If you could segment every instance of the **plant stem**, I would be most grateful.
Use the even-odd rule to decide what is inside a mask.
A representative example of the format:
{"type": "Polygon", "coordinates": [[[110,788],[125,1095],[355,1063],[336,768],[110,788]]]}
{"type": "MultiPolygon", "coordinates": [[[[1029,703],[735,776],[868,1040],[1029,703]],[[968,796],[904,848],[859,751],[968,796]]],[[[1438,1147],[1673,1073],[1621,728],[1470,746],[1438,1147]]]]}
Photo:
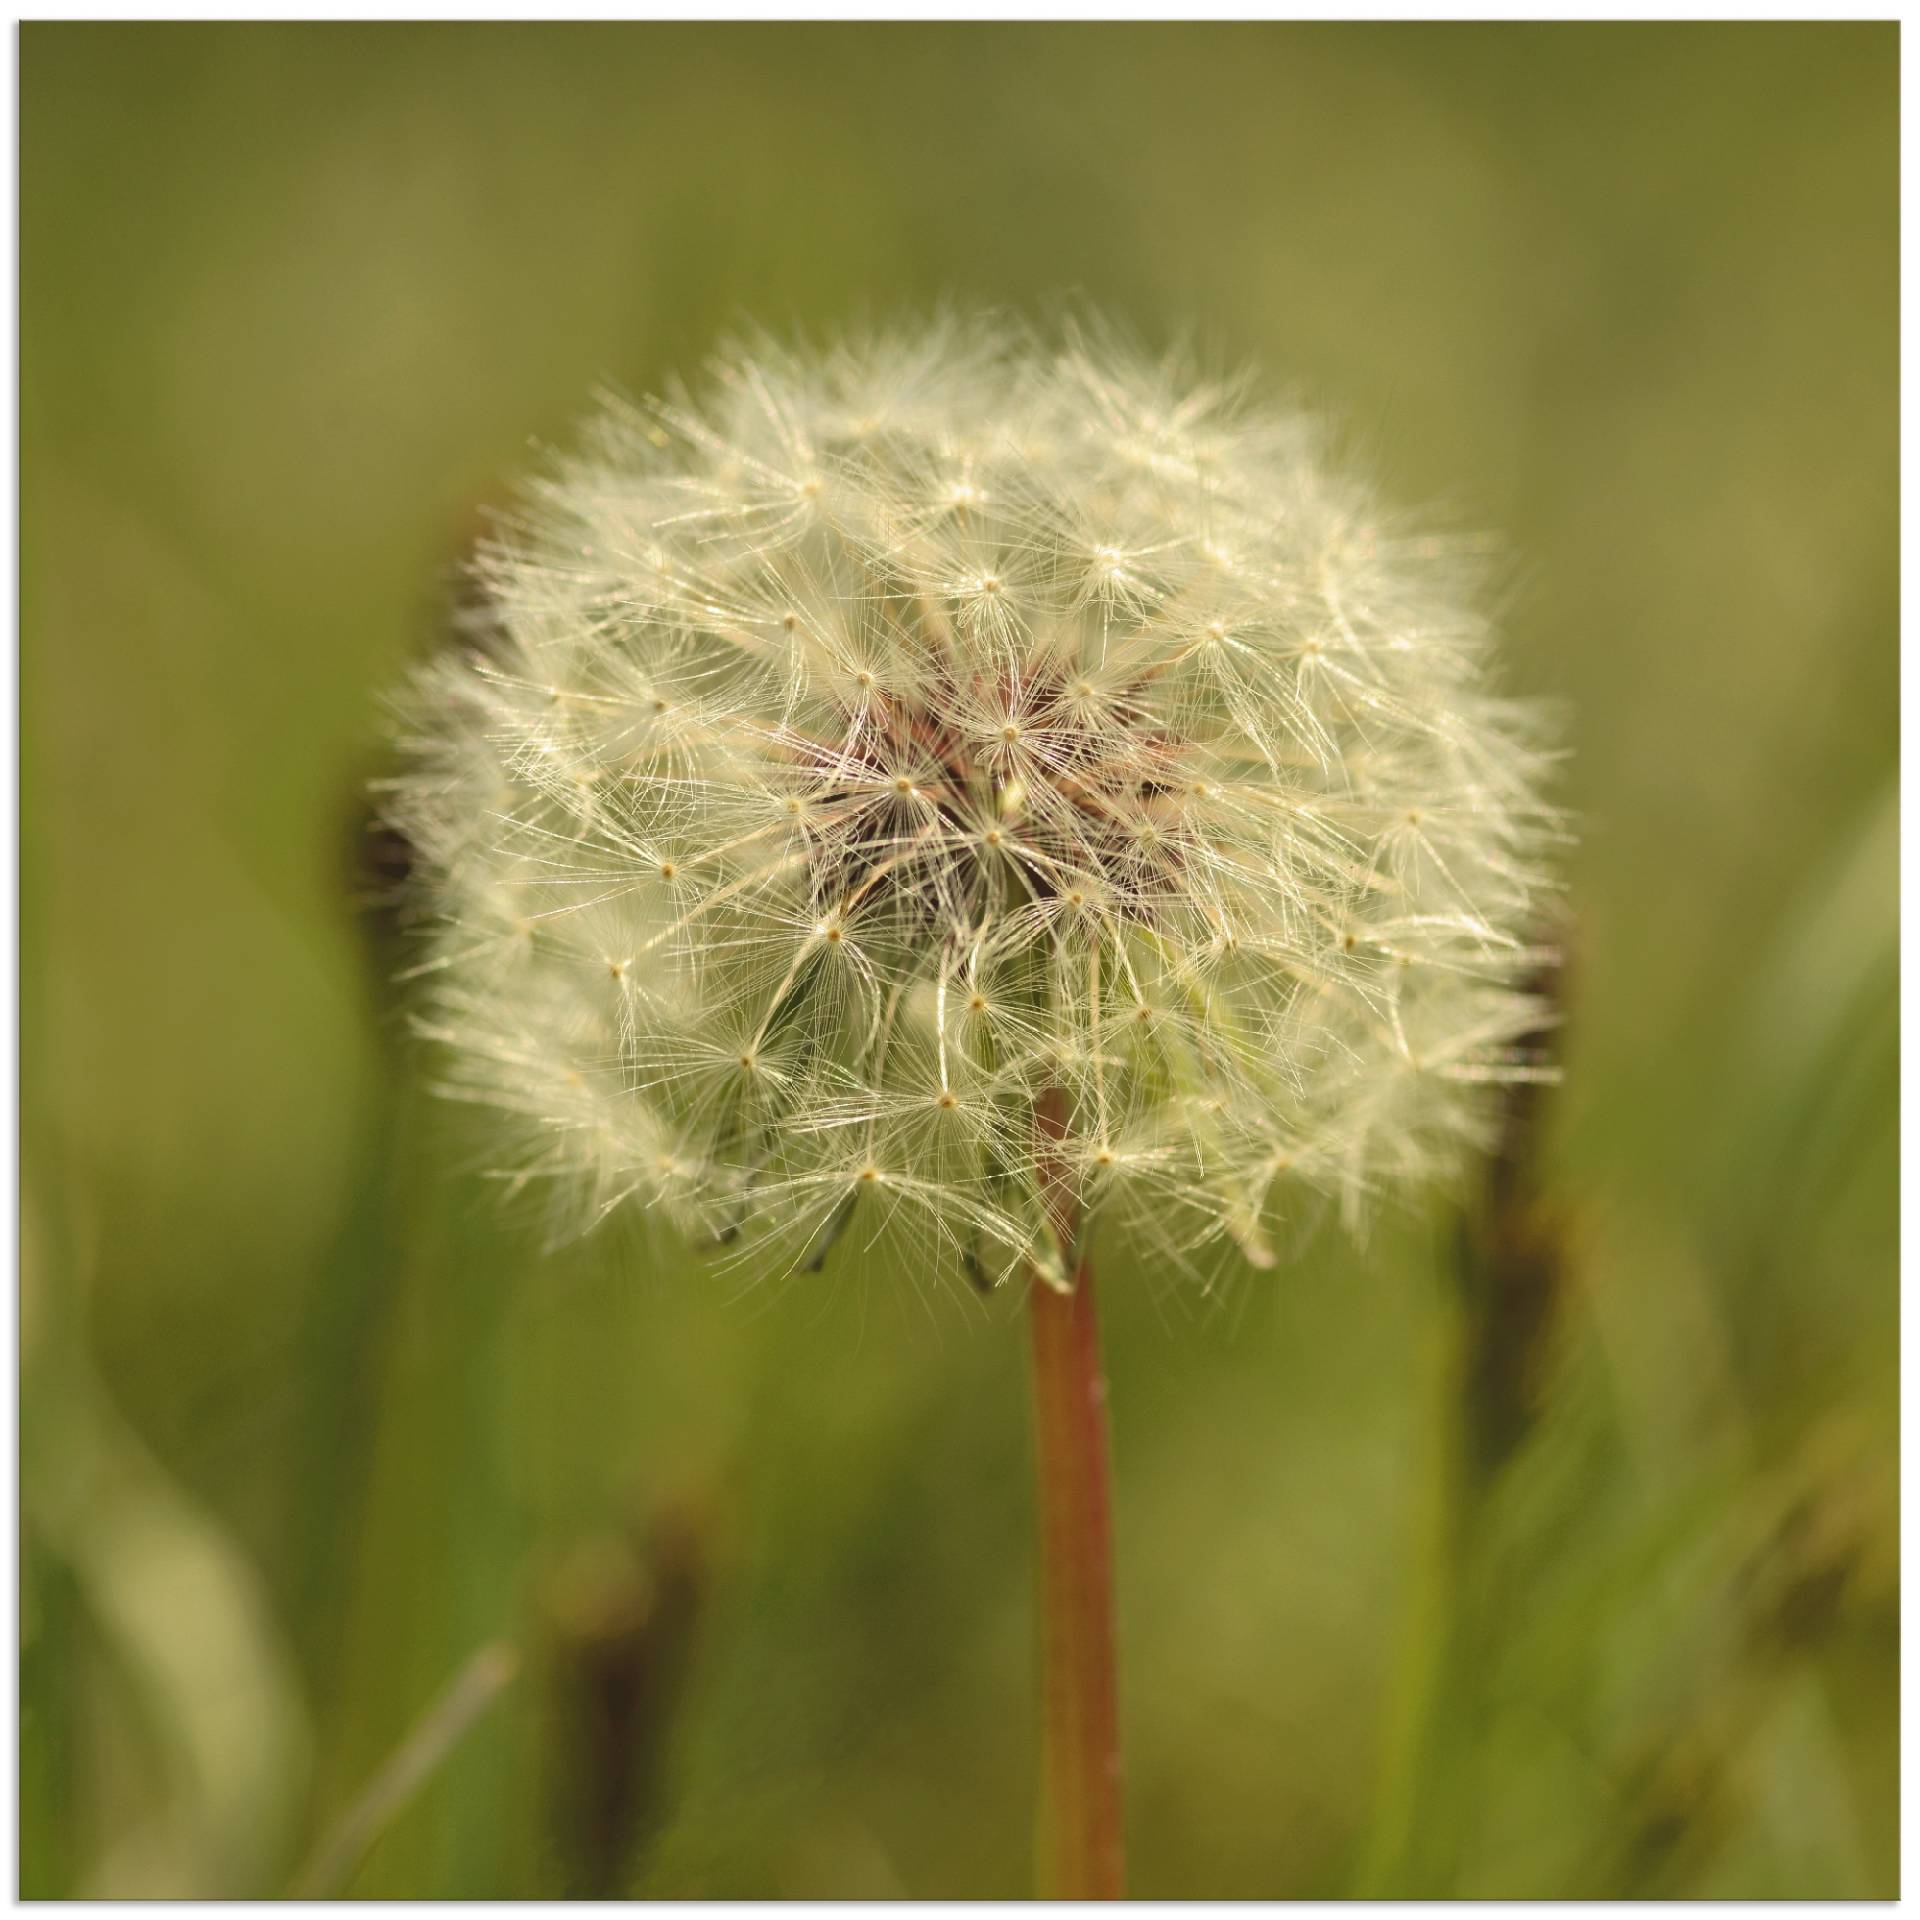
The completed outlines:
{"type": "Polygon", "coordinates": [[[1035,1280],[1030,1288],[1039,1548],[1040,1784],[1037,1842],[1040,1896],[1061,1899],[1117,1899],[1123,1895],[1122,1803],[1112,1566],[1112,1537],[1106,1385],[1101,1364],[1091,1268],[1083,1259],[1068,1293],[1035,1280]]]}

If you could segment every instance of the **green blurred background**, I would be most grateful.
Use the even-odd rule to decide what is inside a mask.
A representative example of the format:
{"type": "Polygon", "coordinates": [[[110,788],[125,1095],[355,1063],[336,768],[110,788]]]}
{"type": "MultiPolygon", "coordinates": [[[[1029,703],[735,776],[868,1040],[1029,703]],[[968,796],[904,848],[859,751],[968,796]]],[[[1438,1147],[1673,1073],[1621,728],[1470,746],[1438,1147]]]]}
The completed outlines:
{"type": "Polygon", "coordinates": [[[1028,1883],[1032,1757],[1024,1349],[1020,1319],[856,1272],[755,1293],[609,1238],[543,1254],[467,1170],[485,1151],[416,1091],[362,811],[384,685],[441,631],[476,517],[606,382],[645,390],[746,319],[821,330],[954,296],[1035,311],[1077,294],[1159,339],[1185,326],[1341,419],[1388,491],[1504,536],[1514,683],[1567,704],[1582,843],[1571,870],[1566,1081],[1493,1200],[1438,1205],[1205,1304],[1116,1265],[1108,1279],[1134,1888],[1143,1895],[1871,1895],[1896,1887],[1896,30],[1893,26],[27,27],[22,28],[22,1890],[32,1893],[1019,1895],[1028,1883]]]}

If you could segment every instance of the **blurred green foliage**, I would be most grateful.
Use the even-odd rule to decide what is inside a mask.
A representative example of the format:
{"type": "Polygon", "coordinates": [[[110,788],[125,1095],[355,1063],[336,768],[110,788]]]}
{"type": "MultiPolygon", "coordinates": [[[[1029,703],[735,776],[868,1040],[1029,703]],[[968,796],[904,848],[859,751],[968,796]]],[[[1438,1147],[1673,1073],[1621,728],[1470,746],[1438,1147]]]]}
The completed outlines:
{"type": "Polygon", "coordinates": [[[1134,1885],[1143,1894],[1889,1895],[1896,1882],[1896,27],[1880,26],[285,27],[33,25],[22,28],[22,1890],[31,1894],[273,1893],[290,1885],[477,1651],[504,1640],[520,1672],[377,1819],[355,1894],[1017,1895],[1028,1876],[1030,1567],[1022,1331],[1011,1308],[922,1299],[908,1278],[851,1271],[747,1293],[609,1238],[544,1256],[466,1169],[485,1152],[415,1092],[387,938],[368,911],[361,786],[378,759],[377,691],[438,632],[474,516],[605,380],[645,389],[745,318],[820,329],[953,296],[1040,311],[1064,292],[1266,368],[1342,421],[1387,488],[1507,537],[1514,683],[1565,699],[1575,737],[1567,1079],[1501,1213],[1424,1214],[1203,1303],[1117,1263],[1104,1290],[1114,1392],[1134,1885]]]}

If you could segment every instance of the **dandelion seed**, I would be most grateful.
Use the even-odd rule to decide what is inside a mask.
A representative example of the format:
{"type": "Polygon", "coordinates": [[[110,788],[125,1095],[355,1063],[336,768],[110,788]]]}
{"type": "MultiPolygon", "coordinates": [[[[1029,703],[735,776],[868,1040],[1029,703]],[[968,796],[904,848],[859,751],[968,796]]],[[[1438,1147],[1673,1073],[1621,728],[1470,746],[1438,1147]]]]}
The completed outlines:
{"type": "Polygon", "coordinates": [[[634,1204],[746,1256],[812,1266],[857,1228],[910,1235],[916,1267],[995,1283],[1022,1265],[1065,1271],[1049,1220],[1114,1226],[1177,1261],[1271,1261],[1275,1227],[1324,1194],[1355,1224],[1391,1189],[1444,1172],[1485,1134],[1499,1086],[1537,1073],[1529,945],[1560,823],[1541,798],[1553,745],[1539,714],[1499,692],[1468,558],[1458,544],[1405,537],[1311,422],[1117,351],[955,324],[809,357],[762,343],[723,358],[704,402],[606,410],[476,564],[491,613],[490,653],[421,669],[402,700],[406,767],[392,798],[434,918],[422,1025],[446,1045],[448,1090],[510,1114],[523,1135],[515,1175],[554,1178],[584,1224],[634,1204]]]}

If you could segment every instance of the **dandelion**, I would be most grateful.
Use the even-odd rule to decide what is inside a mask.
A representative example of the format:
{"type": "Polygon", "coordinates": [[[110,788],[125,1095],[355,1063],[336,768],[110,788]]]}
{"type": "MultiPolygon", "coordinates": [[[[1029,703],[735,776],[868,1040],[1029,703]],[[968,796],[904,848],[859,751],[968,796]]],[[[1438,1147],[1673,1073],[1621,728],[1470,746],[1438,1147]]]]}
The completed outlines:
{"type": "Polygon", "coordinates": [[[1327,1201],[1357,1228],[1385,1192],[1447,1172],[1494,1124],[1489,1091],[1538,1071],[1524,1044],[1540,1027],[1527,940],[1556,823],[1540,797],[1552,747],[1535,712],[1494,687],[1470,551],[1389,520],[1311,420],[1076,333],[1046,345],[1007,327],[946,323],[813,356],[761,342],[723,357],[705,394],[608,407],[477,559],[485,628],[472,652],[423,667],[403,698],[406,762],[391,809],[416,851],[431,919],[423,1027],[444,1046],[448,1092],[502,1109],[520,1134],[515,1181],[544,1181],[576,1221],[639,1209],[766,1272],[817,1270],[848,1236],[982,1289],[1031,1275],[1046,1553],[1052,1857],[1057,1891],[1118,1890],[1118,1788],[1112,1744],[1104,1441],[1087,1246],[1118,1235],[1172,1274],[1272,1266],[1288,1226],[1327,1201]]]}

